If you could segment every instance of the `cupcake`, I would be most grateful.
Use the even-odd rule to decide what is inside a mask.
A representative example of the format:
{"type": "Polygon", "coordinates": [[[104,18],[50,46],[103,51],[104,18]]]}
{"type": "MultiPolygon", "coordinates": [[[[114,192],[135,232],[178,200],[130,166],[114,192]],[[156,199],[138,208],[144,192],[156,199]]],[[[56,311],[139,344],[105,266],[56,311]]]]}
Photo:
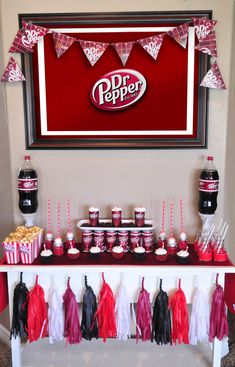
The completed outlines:
{"type": "Polygon", "coordinates": [[[41,251],[40,256],[40,261],[46,264],[51,263],[53,259],[53,253],[52,251],[48,249],[45,249],[41,251]]]}
{"type": "Polygon", "coordinates": [[[96,246],[94,246],[90,248],[89,253],[92,260],[96,260],[100,258],[101,254],[101,250],[100,247],[96,246]]]}
{"type": "Polygon", "coordinates": [[[80,251],[78,249],[74,248],[70,248],[69,250],[68,248],[67,254],[68,258],[72,260],[75,259],[77,259],[79,257],[80,253],[80,251]]]}
{"type": "Polygon", "coordinates": [[[164,248],[159,248],[155,250],[156,259],[159,261],[163,262],[167,260],[168,254],[166,249],[164,248]]]}
{"type": "Polygon", "coordinates": [[[124,251],[123,247],[121,246],[115,246],[112,248],[112,252],[111,252],[113,257],[116,259],[121,259],[123,257],[124,251]]]}
{"type": "Polygon", "coordinates": [[[183,264],[187,264],[189,261],[189,253],[187,249],[186,250],[182,250],[178,252],[177,253],[176,255],[178,263],[183,264]]]}
{"type": "Polygon", "coordinates": [[[145,249],[143,248],[145,247],[139,246],[137,247],[133,250],[134,257],[138,260],[142,260],[141,261],[145,259],[146,253],[145,249]]]}

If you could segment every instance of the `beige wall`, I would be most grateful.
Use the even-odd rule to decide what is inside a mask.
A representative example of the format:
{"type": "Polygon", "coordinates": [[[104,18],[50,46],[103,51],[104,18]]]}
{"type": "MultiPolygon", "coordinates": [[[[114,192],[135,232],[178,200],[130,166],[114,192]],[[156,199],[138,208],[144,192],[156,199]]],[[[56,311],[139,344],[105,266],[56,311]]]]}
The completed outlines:
{"type": "MultiPolygon", "coordinates": [[[[64,199],[68,196],[73,200],[72,217],[74,221],[87,215],[87,209],[91,204],[100,207],[102,216],[108,216],[110,207],[115,204],[122,206],[125,216],[131,216],[133,207],[138,204],[143,204],[147,209],[147,216],[155,219],[159,229],[160,224],[161,206],[162,199],[178,201],[181,195],[184,201],[185,221],[185,228],[190,235],[194,236],[199,223],[196,206],[197,194],[197,179],[198,171],[203,165],[204,158],[208,153],[214,155],[216,164],[221,176],[221,189],[219,197],[218,219],[222,215],[224,198],[225,144],[228,115],[228,91],[222,91],[210,90],[208,150],[192,150],[112,151],[42,151],[38,150],[31,152],[33,163],[39,174],[39,200],[40,206],[38,218],[38,224],[46,225],[46,200],[48,196],[53,200],[64,199]]],[[[130,1],[122,0],[114,1],[100,0],[96,2],[66,0],[60,1],[48,0],[34,1],[2,0],[3,56],[4,64],[6,64],[9,56],[7,52],[18,27],[18,13],[71,12],[94,11],[144,11],[213,9],[213,18],[218,20],[217,32],[218,50],[218,61],[226,84],[229,88],[232,32],[232,0],[158,0],[140,0],[130,1]]],[[[17,201],[16,178],[18,170],[22,162],[25,149],[23,102],[21,84],[17,83],[13,85],[6,85],[6,92],[10,139],[11,173],[13,182],[12,193],[14,205],[14,221],[16,225],[22,221],[17,209],[17,201]]],[[[175,227],[179,228],[177,218],[175,227]]],[[[15,57],[20,61],[19,56],[15,57]]]]}

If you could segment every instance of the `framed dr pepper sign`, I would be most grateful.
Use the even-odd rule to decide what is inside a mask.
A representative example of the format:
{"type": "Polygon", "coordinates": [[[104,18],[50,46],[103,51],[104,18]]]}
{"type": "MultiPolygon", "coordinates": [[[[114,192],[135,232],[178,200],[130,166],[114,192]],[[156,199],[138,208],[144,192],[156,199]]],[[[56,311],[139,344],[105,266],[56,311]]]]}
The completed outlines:
{"type": "Polygon", "coordinates": [[[28,149],[119,148],[199,148],[206,147],[207,139],[207,89],[199,86],[208,69],[208,55],[195,50],[196,38],[195,29],[192,19],[205,17],[211,19],[211,11],[190,12],[96,13],[62,14],[19,14],[20,27],[29,27],[28,37],[40,36],[31,51],[22,54],[22,69],[25,76],[24,92],[26,143],[28,149]]]}

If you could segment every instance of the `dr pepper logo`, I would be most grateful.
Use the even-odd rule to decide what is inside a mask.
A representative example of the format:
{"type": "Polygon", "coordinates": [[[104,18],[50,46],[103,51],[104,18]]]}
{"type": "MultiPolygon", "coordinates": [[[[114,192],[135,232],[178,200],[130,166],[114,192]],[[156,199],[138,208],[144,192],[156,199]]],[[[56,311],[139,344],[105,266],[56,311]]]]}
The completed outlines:
{"type": "Polygon", "coordinates": [[[128,69],[121,69],[119,70],[112,71],[102,76],[94,85],[91,91],[91,100],[94,105],[98,108],[104,110],[110,111],[114,111],[121,110],[130,106],[139,100],[143,95],[146,89],[146,81],[143,75],[138,72],[134,70],[128,69]]]}

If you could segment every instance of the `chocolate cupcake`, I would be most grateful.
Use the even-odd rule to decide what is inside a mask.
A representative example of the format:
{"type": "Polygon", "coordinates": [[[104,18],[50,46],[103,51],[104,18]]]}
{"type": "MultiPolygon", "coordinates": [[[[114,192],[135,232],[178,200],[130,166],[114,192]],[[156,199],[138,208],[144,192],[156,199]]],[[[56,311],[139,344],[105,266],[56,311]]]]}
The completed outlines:
{"type": "Polygon", "coordinates": [[[179,264],[185,264],[189,263],[189,252],[186,250],[180,250],[182,251],[178,251],[176,255],[177,260],[179,264]]]}
{"type": "Polygon", "coordinates": [[[92,246],[89,251],[90,257],[93,260],[97,260],[99,259],[101,255],[101,251],[100,247],[96,246],[92,246]]]}
{"type": "Polygon", "coordinates": [[[45,264],[51,263],[53,260],[53,255],[52,251],[48,249],[43,249],[45,250],[42,250],[39,257],[41,262],[45,264]]]}
{"type": "Polygon", "coordinates": [[[134,248],[133,252],[134,256],[137,260],[142,261],[144,260],[146,255],[146,251],[145,251],[144,247],[140,246],[136,246],[138,247],[134,248]]]}

